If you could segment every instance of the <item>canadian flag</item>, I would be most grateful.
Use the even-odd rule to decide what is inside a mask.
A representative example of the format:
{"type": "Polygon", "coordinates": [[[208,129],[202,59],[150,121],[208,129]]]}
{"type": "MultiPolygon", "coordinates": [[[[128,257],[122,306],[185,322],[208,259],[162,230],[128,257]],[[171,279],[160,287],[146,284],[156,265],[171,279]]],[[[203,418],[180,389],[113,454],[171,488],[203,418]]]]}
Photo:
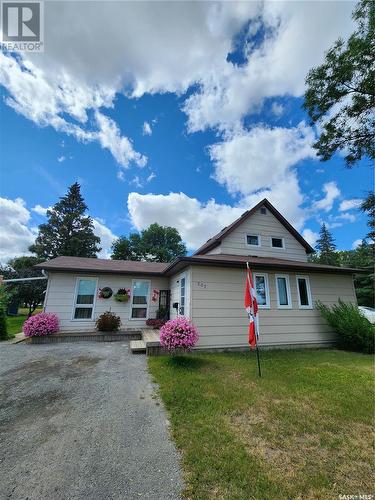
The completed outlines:
{"type": "Polygon", "coordinates": [[[249,336],[248,338],[250,346],[252,349],[256,347],[259,334],[257,326],[257,319],[258,305],[256,297],[256,293],[254,287],[252,277],[252,273],[248,267],[247,271],[244,303],[246,311],[248,315],[249,319],[249,336]]]}

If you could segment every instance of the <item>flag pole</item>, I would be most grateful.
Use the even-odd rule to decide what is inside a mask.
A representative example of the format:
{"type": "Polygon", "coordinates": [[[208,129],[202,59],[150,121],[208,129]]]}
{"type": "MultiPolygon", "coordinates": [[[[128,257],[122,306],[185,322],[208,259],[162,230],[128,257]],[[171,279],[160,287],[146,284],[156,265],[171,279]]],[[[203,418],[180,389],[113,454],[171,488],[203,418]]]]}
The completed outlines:
{"type": "MultiPolygon", "coordinates": [[[[257,357],[258,373],[259,378],[261,378],[262,377],[261,372],[260,357],[259,353],[258,340],[258,321],[255,321],[255,317],[254,320],[254,325],[256,329],[256,333],[255,337],[256,341],[256,353],[257,357]]],[[[250,263],[246,262],[246,266],[248,271],[250,271],[249,264],[250,263]]]]}

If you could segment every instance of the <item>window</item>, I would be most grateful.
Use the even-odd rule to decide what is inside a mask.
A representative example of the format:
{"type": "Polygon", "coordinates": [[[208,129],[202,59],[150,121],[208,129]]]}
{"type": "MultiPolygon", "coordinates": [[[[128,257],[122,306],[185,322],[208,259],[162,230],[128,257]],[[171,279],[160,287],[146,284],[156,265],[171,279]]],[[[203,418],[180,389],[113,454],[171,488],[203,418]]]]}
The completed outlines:
{"type": "Polygon", "coordinates": [[[186,314],[185,313],[185,308],[186,288],[186,279],[184,276],[180,281],[180,304],[179,313],[182,315],[186,314]]]}
{"type": "Polygon", "coordinates": [[[285,248],[284,239],[279,237],[271,237],[271,244],[272,248],[276,248],[283,249],[285,248]]]}
{"type": "Polygon", "coordinates": [[[131,315],[131,319],[147,319],[148,315],[149,292],[150,288],[150,282],[146,280],[132,281],[132,295],[131,302],[132,300],[131,315]]]}
{"type": "Polygon", "coordinates": [[[308,276],[296,276],[297,284],[297,289],[299,302],[299,306],[300,308],[311,309],[312,307],[312,301],[310,285],[308,276]]]}
{"type": "Polygon", "coordinates": [[[264,215],[268,214],[267,213],[267,211],[265,207],[261,207],[260,209],[260,213],[264,215]]]}
{"type": "Polygon", "coordinates": [[[255,288],[257,296],[257,300],[259,308],[270,308],[269,292],[268,279],[268,275],[266,274],[254,273],[255,288]]]}
{"type": "Polygon", "coordinates": [[[247,234],[246,237],[246,244],[250,246],[260,246],[260,236],[258,235],[253,235],[247,234]]]}
{"type": "Polygon", "coordinates": [[[276,275],[276,284],[277,298],[278,308],[292,308],[290,288],[289,280],[289,276],[285,275],[276,275]]]}
{"type": "Polygon", "coordinates": [[[78,278],[76,284],[76,290],[74,306],[74,312],[73,319],[80,320],[91,320],[93,316],[93,312],[96,294],[97,284],[97,278],[78,278]]]}

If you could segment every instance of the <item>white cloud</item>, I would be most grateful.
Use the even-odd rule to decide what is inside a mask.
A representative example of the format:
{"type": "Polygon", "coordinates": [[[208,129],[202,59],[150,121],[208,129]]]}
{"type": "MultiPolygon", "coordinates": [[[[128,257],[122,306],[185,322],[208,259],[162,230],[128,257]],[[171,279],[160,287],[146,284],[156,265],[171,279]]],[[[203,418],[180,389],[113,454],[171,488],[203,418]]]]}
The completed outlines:
{"type": "Polygon", "coordinates": [[[47,210],[49,210],[53,207],[49,206],[50,207],[44,207],[39,204],[36,204],[31,210],[40,215],[45,216],[46,216],[47,210]]]}
{"type": "Polygon", "coordinates": [[[327,212],[331,210],[333,206],[335,200],[340,196],[341,192],[337,186],[336,182],[332,181],[324,184],[323,187],[323,191],[325,192],[325,196],[313,204],[313,208],[316,210],[323,210],[327,212]]]}
{"type": "Polygon", "coordinates": [[[143,135],[152,135],[152,131],[151,126],[146,120],[143,124],[143,128],[142,129],[143,131],[143,135]]]}
{"type": "Polygon", "coordinates": [[[204,243],[209,238],[231,223],[245,211],[252,207],[266,196],[288,219],[296,228],[300,228],[304,221],[305,217],[304,211],[298,207],[302,197],[299,191],[295,178],[291,177],[281,185],[279,190],[276,189],[243,198],[234,206],[216,203],[214,199],[204,203],[183,193],[171,193],[167,195],[155,194],[142,194],[134,192],[129,194],[127,203],[130,217],[133,225],[138,230],[144,229],[154,222],[164,225],[176,227],[189,249],[195,249],[204,243]],[[289,190],[290,196],[285,197],[285,189],[289,190]]]}
{"type": "Polygon", "coordinates": [[[143,186],[143,184],[139,176],[136,175],[130,182],[130,184],[131,184],[138,188],[142,188],[143,186]]]}
{"type": "Polygon", "coordinates": [[[290,168],[303,159],[316,157],[312,146],[314,135],[312,129],[302,122],[296,127],[287,129],[279,127],[271,128],[260,126],[254,127],[249,131],[241,130],[222,142],[215,144],[209,148],[210,156],[215,168],[215,179],[221,184],[225,185],[229,192],[246,195],[282,181],[288,173],[290,168]]]}
{"type": "Polygon", "coordinates": [[[128,168],[131,161],[135,163],[142,168],[147,164],[147,157],[135,151],[131,141],[126,137],[121,135],[120,131],[116,123],[110,118],[97,111],[95,115],[99,130],[96,134],[98,140],[103,148],[107,148],[122,167],[128,168]]]}
{"type": "Polygon", "coordinates": [[[57,160],[59,163],[60,163],[64,161],[65,161],[66,157],[62,155],[58,157],[57,160]]]}
{"type": "Polygon", "coordinates": [[[354,241],[352,245],[352,249],[355,249],[362,244],[362,240],[360,239],[358,239],[354,241]]]}
{"type": "Polygon", "coordinates": [[[156,179],[156,174],[154,172],[150,172],[152,173],[146,178],[146,181],[147,183],[152,181],[155,177],[156,179]]]}
{"type": "Polygon", "coordinates": [[[253,206],[264,198],[267,198],[284,217],[298,230],[302,228],[309,215],[309,210],[300,207],[304,200],[295,172],[289,172],[277,182],[271,185],[267,188],[261,190],[254,194],[243,197],[240,201],[240,206],[245,208],[246,210],[253,207],[253,206]]]}
{"type": "Polygon", "coordinates": [[[344,200],[340,203],[339,207],[339,211],[344,211],[353,209],[359,207],[363,200],[358,198],[356,199],[352,199],[344,200]]]}
{"type": "MultiPolygon", "coordinates": [[[[0,52],[0,84],[6,87],[10,95],[6,99],[6,103],[24,116],[42,127],[51,126],[59,132],[74,136],[78,141],[85,142],[98,141],[103,148],[108,149],[122,168],[128,168],[131,161],[142,168],[146,164],[147,158],[134,150],[131,140],[121,134],[117,124],[97,109],[104,107],[111,107],[115,94],[115,89],[105,86],[99,87],[86,85],[74,77],[69,76],[64,72],[54,74],[43,70],[25,57],[17,60],[0,52]],[[90,122],[87,114],[89,110],[95,110],[94,120],[90,122]]],[[[57,161],[63,161],[66,157],[60,156],[57,161]]]]}
{"type": "MultiPolygon", "coordinates": [[[[281,2],[264,2],[261,8],[253,14],[260,30],[266,29],[268,34],[258,46],[250,48],[245,65],[237,66],[230,63],[218,65],[211,71],[207,68],[206,74],[202,77],[199,90],[188,98],[183,108],[188,117],[188,129],[192,132],[214,127],[224,131],[239,125],[245,114],[259,111],[265,99],[279,96],[290,95],[297,97],[302,95],[305,87],[304,83],[307,72],[322,61],[325,52],[339,36],[346,37],[353,29],[351,14],[354,4],[349,2],[341,3],[339,9],[335,2],[281,2]]],[[[258,37],[262,37],[262,31],[258,31],[258,37]]]]}
{"type": "Polygon", "coordinates": [[[171,193],[167,195],[146,194],[144,195],[134,192],[129,194],[127,204],[132,223],[137,230],[143,229],[155,222],[177,228],[182,238],[186,243],[189,249],[194,249],[204,243],[207,239],[232,222],[244,212],[243,208],[217,204],[214,200],[210,200],[206,203],[199,202],[196,198],[191,198],[183,193],[171,193]]]}
{"type": "Polygon", "coordinates": [[[5,262],[14,257],[23,254],[28,254],[28,247],[35,241],[35,232],[28,227],[30,216],[30,211],[26,208],[24,200],[20,198],[13,200],[5,198],[0,198],[0,262],[5,262]]]}
{"type": "Polygon", "coordinates": [[[346,213],[344,213],[337,216],[336,219],[341,219],[345,221],[351,222],[355,222],[356,220],[356,216],[352,214],[346,213]]]}
{"type": "Polygon", "coordinates": [[[273,102],[271,107],[271,111],[277,118],[281,117],[284,112],[285,109],[283,105],[279,103],[275,102],[273,102]]]}
{"type": "Polygon", "coordinates": [[[313,247],[315,246],[316,242],[319,237],[319,233],[313,231],[308,228],[307,228],[303,230],[302,235],[305,240],[313,247]]]}
{"type": "Polygon", "coordinates": [[[287,95],[300,96],[304,90],[304,81],[307,71],[321,61],[325,50],[340,36],[344,37],[354,29],[351,17],[353,2],[343,2],[338,9],[336,2],[177,2],[173,3],[147,2],[49,2],[46,11],[48,22],[45,27],[48,49],[42,54],[22,54],[22,62],[5,55],[1,57],[2,75],[0,80],[10,93],[7,102],[19,112],[40,125],[48,125],[84,140],[93,140],[70,118],[86,124],[89,111],[113,106],[116,93],[122,91],[131,97],[139,97],[146,93],[170,92],[183,93],[192,85],[198,84],[199,88],[186,102],[184,109],[188,116],[190,130],[200,130],[208,127],[231,128],[247,113],[258,109],[265,98],[287,95]],[[257,37],[258,46],[251,43],[242,50],[247,60],[243,66],[237,66],[226,59],[233,48],[233,38],[250,19],[251,35],[257,37]],[[82,36],[81,19],[85,19],[86,36],[82,36]],[[267,29],[267,36],[262,38],[262,29],[267,29]]]}
{"type": "Polygon", "coordinates": [[[111,253],[111,246],[113,242],[117,237],[105,224],[105,221],[98,218],[93,218],[94,232],[96,236],[100,237],[101,241],[100,245],[102,249],[98,256],[100,258],[109,258],[111,253]]]}

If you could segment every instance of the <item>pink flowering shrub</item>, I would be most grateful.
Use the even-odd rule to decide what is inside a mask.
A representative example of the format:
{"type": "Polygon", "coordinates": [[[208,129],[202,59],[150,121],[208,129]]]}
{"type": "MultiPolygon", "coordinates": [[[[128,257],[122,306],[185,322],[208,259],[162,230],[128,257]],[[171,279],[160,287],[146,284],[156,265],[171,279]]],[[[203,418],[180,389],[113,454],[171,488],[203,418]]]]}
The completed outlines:
{"type": "Polygon", "coordinates": [[[189,349],[195,346],[199,338],[198,329],[185,317],[180,317],[168,321],[160,328],[160,342],[162,347],[170,351],[177,349],[189,349]]]}
{"type": "Polygon", "coordinates": [[[23,326],[23,331],[26,337],[37,336],[42,336],[57,332],[59,329],[59,325],[58,318],[56,314],[46,313],[39,313],[27,319],[23,326]]]}

